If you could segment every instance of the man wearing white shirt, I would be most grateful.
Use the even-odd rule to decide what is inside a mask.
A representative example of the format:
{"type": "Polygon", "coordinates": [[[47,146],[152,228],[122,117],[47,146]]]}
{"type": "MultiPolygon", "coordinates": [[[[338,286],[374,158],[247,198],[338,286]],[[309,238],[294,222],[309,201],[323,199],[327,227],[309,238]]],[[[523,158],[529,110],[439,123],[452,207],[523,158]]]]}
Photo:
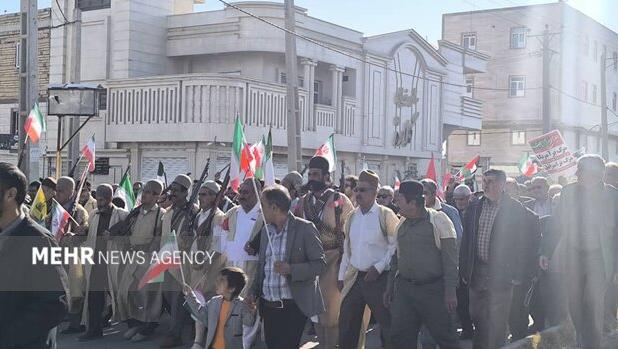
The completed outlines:
{"type": "Polygon", "coordinates": [[[396,228],[398,224],[398,219],[392,210],[375,202],[379,185],[379,177],[372,171],[366,170],[360,173],[358,184],[355,189],[356,199],[358,206],[348,217],[344,229],[345,235],[344,250],[338,276],[338,285],[342,292],[342,300],[339,317],[339,348],[346,349],[356,348],[359,342],[360,331],[365,307],[368,306],[379,324],[381,329],[383,347],[390,348],[389,340],[390,314],[383,304],[382,298],[387,286],[387,271],[396,248],[396,228]]]}
{"type": "MultiPolygon", "coordinates": [[[[251,285],[257,268],[258,256],[247,253],[245,246],[250,242],[256,238],[263,226],[263,218],[258,205],[254,186],[253,179],[248,179],[240,186],[238,199],[240,206],[236,206],[226,213],[226,217],[223,224],[223,229],[226,230],[227,237],[222,243],[222,248],[227,258],[227,265],[239,267],[246,272],[248,279],[247,285],[251,285]]],[[[256,181],[257,192],[261,191],[260,183],[256,181]]],[[[245,297],[246,293],[246,289],[241,292],[241,297],[245,297]]]]}

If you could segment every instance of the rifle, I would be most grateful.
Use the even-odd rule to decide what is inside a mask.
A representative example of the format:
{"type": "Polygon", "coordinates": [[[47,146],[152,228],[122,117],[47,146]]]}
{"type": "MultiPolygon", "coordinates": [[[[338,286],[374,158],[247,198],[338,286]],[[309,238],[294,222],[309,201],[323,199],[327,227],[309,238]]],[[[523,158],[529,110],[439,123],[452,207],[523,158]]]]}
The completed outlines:
{"type": "MultiPolygon", "coordinates": [[[[209,168],[210,162],[210,158],[208,158],[205,166],[198,181],[195,182],[192,188],[191,195],[182,212],[173,218],[171,226],[175,227],[177,223],[182,219],[180,218],[187,218],[191,213],[190,222],[191,224],[188,226],[192,227],[196,215],[192,212],[192,208],[196,201],[198,196],[199,189],[202,185],[208,175],[209,168]]],[[[182,231],[182,229],[176,232],[179,236],[182,231]]]]}
{"type": "Polygon", "coordinates": [[[341,173],[339,182],[339,192],[346,194],[345,193],[345,187],[344,189],[345,181],[345,177],[344,172],[345,166],[345,162],[343,159],[341,162],[341,173]]]}
{"type": "Polygon", "coordinates": [[[224,197],[226,188],[229,183],[230,179],[230,169],[228,168],[223,184],[220,190],[216,196],[215,201],[205,222],[207,229],[205,229],[203,235],[199,230],[197,236],[198,240],[198,250],[205,250],[206,239],[199,239],[201,237],[205,237],[212,234],[211,228],[212,222],[214,218],[215,212],[216,212],[221,201],[224,197]]]}

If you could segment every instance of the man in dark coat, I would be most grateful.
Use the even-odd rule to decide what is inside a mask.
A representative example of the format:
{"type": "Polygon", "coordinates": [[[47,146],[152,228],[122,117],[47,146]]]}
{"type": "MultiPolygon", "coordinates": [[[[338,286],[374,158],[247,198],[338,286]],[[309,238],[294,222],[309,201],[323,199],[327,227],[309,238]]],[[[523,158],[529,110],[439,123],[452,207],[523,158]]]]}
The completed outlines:
{"type": "Polygon", "coordinates": [[[49,331],[58,325],[67,313],[66,300],[67,276],[62,266],[46,264],[42,262],[33,263],[33,249],[36,248],[40,251],[58,246],[49,232],[24,215],[21,207],[25,200],[27,183],[25,175],[15,166],[7,163],[0,163],[0,349],[45,349],[49,331]]]}
{"type": "Polygon", "coordinates": [[[461,281],[470,287],[470,312],[477,329],[474,338],[475,348],[491,349],[501,347],[505,341],[514,287],[522,283],[535,268],[537,247],[540,231],[538,217],[516,200],[504,193],[506,175],[503,171],[490,169],[483,174],[483,182],[484,196],[476,202],[471,203],[466,211],[464,221],[464,230],[460,252],[460,273],[461,281]]]}

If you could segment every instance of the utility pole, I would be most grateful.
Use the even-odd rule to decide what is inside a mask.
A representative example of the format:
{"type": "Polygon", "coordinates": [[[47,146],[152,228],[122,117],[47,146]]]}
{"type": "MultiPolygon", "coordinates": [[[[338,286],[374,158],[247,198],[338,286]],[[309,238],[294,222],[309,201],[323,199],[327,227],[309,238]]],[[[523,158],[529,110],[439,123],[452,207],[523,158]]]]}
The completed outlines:
{"type": "Polygon", "coordinates": [[[543,124],[543,128],[545,134],[551,131],[551,111],[550,88],[550,76],[551,52],[549,47],[550,39],[550,35],[549,30],[547,25],[545,25],[542,42],[543,48],[543,80],[542,84],[543,92],[542,91],[543,97],[542,96],[543,103],[542,110],[543,124]]]}
{"type": "Polygon", "coordinates": [[[285,12],[285,27],[287,30],[285,34],[285,49],[286,71],[287,99],[286,98],[287,110],[287,128],[288,154],[288,171],[300,171],[302,167],[301,142],[301,121],[299,117],[298,88],[297,56],[296,51],[296,41],[295,36],[290,33],[295,33],[295,8],[293,0],[284,0],[285,12]]]}
{"type": "Polygon", "coordinates": [[[40,149],[38,144],[31,147],[25,142],[26,138],[26,133],[24,127],[26,119],[31,109],[38,98],[38,81],[37,77],[38,69],[38,11],[37,0],[21,0],[20,5],[21,13],[20,24],[20,66],[19,70],[20,84],[20,89],[19,102],[20,108],[18,134],[18,154],[22,154],[22,148],[24,157],[20,168],[29,179],[37,179],[39,175],[39,167],[40,149]]]}
{"type": "MultiPolygon", "coordinates": [[[[81,79],[81,11],[79,8],[77,0],[73,0],[72,17],[73,24],[69,26],[69,28],[71,43],[69,53],[70,56],[69,61],[68,82],[75,83],[79,83],[81,79]]],[[[73,168],[74,162],[78,160],[80,152],[80,136],[78,132],[69,144],[67,156],[68,163],[67,168],[69,169],[73,168]]],[[[71,116],[69,120],[69,135],[72,135],[76,132],[80,125],[80,116],[71,116]]],[[[65,1],[67,4],[69,1],[65,1]]]]}
{"type": "Polygon", "coordinates": [[[608,136],[608,121],[607,117],[606,84],[606,51],[603,51],[601,56],[600,63],[600,75],[601,81],[600,85],[601,103],[601,131],[602,153],[603,158],[607,161],[609,161],[608,136]]]}

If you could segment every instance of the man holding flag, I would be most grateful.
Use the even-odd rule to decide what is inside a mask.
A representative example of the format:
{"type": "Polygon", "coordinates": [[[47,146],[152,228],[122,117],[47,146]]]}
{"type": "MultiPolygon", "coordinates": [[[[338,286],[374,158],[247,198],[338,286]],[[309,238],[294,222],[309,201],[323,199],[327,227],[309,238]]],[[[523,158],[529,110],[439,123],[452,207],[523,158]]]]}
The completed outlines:
{"type": "MultiPolygon", "coordinates": [[[[127,265],[120,276],[118,296],[118,305],[117,318],[122,321],[126,321],[129,328],[124,334],[124,338],[133,342],[141,342],[154,332],[161,313],[162,299],[160,284],[147,285],[144,289],[136,290],[138,284],[142,277],[147,271],[149,264],[142,264],[132,263],[127,265]]],[[[140,206],[134,208],[122,224],[113,227],[112,235],[128,236],[128,249],[132,251],[143,251],[148,256],[159,248],[162,229],[161,219],[166,211],[156,203],[163,189],[162,183],[157,180],[152,180],[147,182],[142,191],[142,202],[140,206]]]]}
{"type": "MultiPolygon", "coordinates": [[[[79,241],[70,236],[74,233],[84,235],[88,230],[88,224],[89,216],[87,212],[75,199],[75,183],[73,179],[69,177],[62,177],[57,180],[56,187],[56,194],[53,206],[52,214],[49,215],[48,226],[59,242],[63,246],[79,247],[79,241]],[[53,221],[60,223],[67,222],[62,226],[54,227],[53,221]],[[63,219],[65,215],[69,215],[70,219],[63,219]]],[[[62,331],[63,334],[77,333],[85,331],[85,327],[80,325],[80,320],[83,306],[85,281],[83,275],[83,266],[79,264],[70,264],[67,269],[69,280],[70,297],[69,320],[69,327],[62,331]]]]}
{"type": "Polygon", "coordinates": [[[308,184],[309,192],[302,197],[300,210],[302,217],[314,223],[318,231],[323,245],[327,266],[320,276],[320,287],[326,308],[326,312],[319,315],[319,322],[316,328],[321,347],[328,349],[335,348],[338,342],[338,319],[341,300],[341,294],[337,285],[340,259],[342,254],[344,237],[343,228],[346,218],[354,207],[347,197],[329,188],[326,183],[330,181],[331,166],[336,166],[336,162],[332,164],[329,160],[334,161],[334,148],[331,143],[330,146],[321,146],[322,153],[330,157],[314,156],[310,161],[308,167],[308,184]]]}

